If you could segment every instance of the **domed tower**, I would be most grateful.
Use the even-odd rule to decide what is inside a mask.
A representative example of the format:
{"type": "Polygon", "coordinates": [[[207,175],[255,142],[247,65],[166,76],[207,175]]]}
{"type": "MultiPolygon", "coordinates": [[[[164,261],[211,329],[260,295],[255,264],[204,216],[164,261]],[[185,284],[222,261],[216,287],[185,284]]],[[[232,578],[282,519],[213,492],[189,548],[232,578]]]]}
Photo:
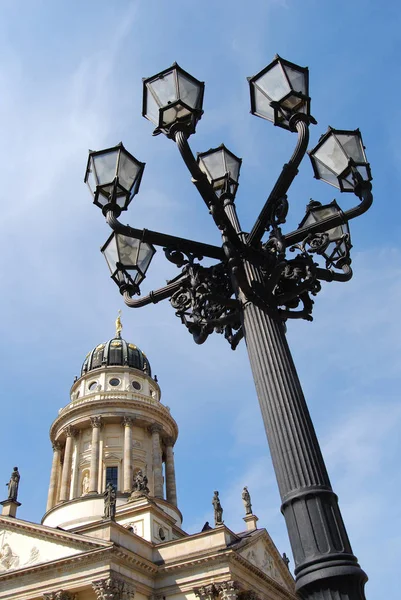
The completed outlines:
{"type": "Polygon", "coordinates": [[[122,325],[118,316],[115,337],[107,342],[97,345],[84,359],[80,377],[73,382],[70,404],[60,410],[50,429],[50,437],[54,450],[46,514],[41,522],[46,525],[71,530],[99,521],[104,515],[104,493],[108,484],[112,483],[116,491],[116,521],[151,541],[180,537],[182,517],[177,504],[173,447],[178,435],[178,427],[169,410],[160,400],[161,393],[156,377],[152,378],[150,365],[146,355],[135,345],[121,338],[122,325]],[[152,507],[151,513],[144,517],[145,507],[152,507]]]}

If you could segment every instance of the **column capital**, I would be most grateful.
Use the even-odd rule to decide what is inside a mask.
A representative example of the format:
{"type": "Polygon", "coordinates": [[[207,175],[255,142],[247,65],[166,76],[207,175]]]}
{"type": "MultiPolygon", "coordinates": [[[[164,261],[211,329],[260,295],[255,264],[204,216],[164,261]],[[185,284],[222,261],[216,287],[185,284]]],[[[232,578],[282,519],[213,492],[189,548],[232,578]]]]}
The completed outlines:
{"type": "Polygon", "coordinates": [[[135,420],[133,417],[124,416],[121,420],[121,422],[122,426],[127,427],[132,427],[133,424],[135,420]]]}
{"type": "Polygon", "coordinates": [[[135,586],[126,582],[125,581],[114,576],[113,576],[92,582],[92,587],[95,592],[97,600],[133,600],[135,593],[135,586]]]}
{"type": "Polygon", "coordinates": [[[237,582],[232,580],[227,581],[216,584],[216,590],[218,593],[220,600],[236,600],[238,596],[239,586],[237,582]]]}
{"type": "Polygon", "coordinates": [[[92,428],[101,428],[103,424],[103,421],[101,416],[94,416],[90,418],[92,428]]]}
{"type": "Polygon", "coordinates": [[[52,443],[52,447],[54,452],[59,451],[61,450],[62,446],[62,445],[59,441],[55,441],[53,442],[52,443]]]}
{"type": "Polygon", "coordinates": [[[165,443],[166,446],[170,446],[173,447],[174,443],[174,438],[171,436],[165,436],[163,439],[165,443]]]}
{"type": "Polygon", "coordinates": [[[216,588],[213,584],[209,584],[211,585],[202,586],[198,588],[194,588],[194,594],[201,600],[214,600],[216,593],[216,588]]]}
{"type": "Polygon", "coordinates": [[[154,433],[158,433],[160,434],[163,430],[163,426],[158,423],[152,423],[154,424],[150,425],[149,430],[152,434],[154,433]]]}
{"type": "Polygon", "coordinates": [[[43,596],[43,600],[75,600],[77,599],[77,595],[76,595],[61,589],[54,592],[44,593],[43,596]]]}
{"type": "Polygon", "coordinates": [[[71,425],[67,425],[63,430],[67,438],[68,437],[75,437],[77,433],[77,430],[73,427],[71,425]]]}

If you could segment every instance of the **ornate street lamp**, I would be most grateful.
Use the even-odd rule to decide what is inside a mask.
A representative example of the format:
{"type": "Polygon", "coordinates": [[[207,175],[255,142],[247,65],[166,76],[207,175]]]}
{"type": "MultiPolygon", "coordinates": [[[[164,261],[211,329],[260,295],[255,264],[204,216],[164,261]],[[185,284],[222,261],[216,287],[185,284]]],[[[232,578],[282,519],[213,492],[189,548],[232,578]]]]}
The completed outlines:
{"type": "Polygon", "coordinates": [[[222,144],[218,148],[212,149],[203,153],[198,153],[197,158],[198,164],[202,172],[204,172],[212,186],[215,193],[218,196],[225,192],[229,192],[234,199],[238,186],[238,179],[242,160],[237,157],[222,144]]]}
{"type": "Polygon", "coordinates": [[[156,251],[153,245],[137,239],[113,232],[101,249],[111,272],[111,277],[120,288],[127,291],[130,295],[139,294],[139,286],[146,276],[146,272],[156,251]]]}
{"type": "MultiPolygon", "coordinates": [[[[332,489],[319,445],[285,335],[285,321],[292,318],[312,320],[313,299],[321,288],[321,281],[347,281],[352,277],[349,221],[367,211],[372,202],[371,175],[359,131],[329,130],[310,153],[316,177],[357,196],[358,204],[343,211],[335,201],[325,206],[312,200],[298,228],[290,233],[282,233],[288,210],[287,193],[307,150],[310,124],[316,122],[311,115],[307,70],[277,56],[272,63],[249,80],[251,96],[251,112],[283,128],[297,133],[297,142],[293,155],[285,164],[249,234],[241,228],[234,201],[237,190],[241,161],[223,145],[194,157],[188,140],[202,114],[203,84],[176,65],[144,81],[144,116],[156,125],[156,133],[163,133],[175,142],[198,190],[221,234],[222,245],[210,245],[153,231],[134,229],[119,222],[117,217],[126,204],[118,201],[121,178],[116,161],[107,155],[116,149],[90,154],[89,165],[91,174],[97,168],[96,155],[107,157],[112,166],[96,174],[94,197],[114,232],[102,250],[126,304],[135,308],[168,299],[197,344],[203,343],[212,332],[222,333],[234,350],[244,337],[246,344],[282,501],[282,507],[294,556],[297,592],[300,598],[311,600],[363,600],[366,577],[353,554],[335,494],[332,489]],[[134,299],[155,251],[153,245],[162,247],[168,260],[181,269],[178,276],[159,289],[134,299]],[[204,257],[215,260],[213,265],[205,268],[201,263],[204,257]],[[314,260],[320,256],[324,259],[324,267],[314,260]]],[[[132,187],[125,187],[129,198],[138,185],[131,177],[132,187]]]]}
{"type": "Polygon", "coordinates": [[[116,146],[108,149],[96,152],[90,152],[84,181],[88,186],[94,199],[94,204],[101,208],[105,214],[112,209],[117,216],[124,210],[127,210],[129,204],[138,191],[143,173],[145,164],[139,161],[125,149],[122,143],[116,146]]]}
{"type": "Polygon", "coordinates": [[[359,129],[352,131],[337,130],[329,127],[327,132],[320,139],[316,147],[309,153],[316,178],[321,179],[338,188],[343,192],[354,192],[357,181],[355,178],[355,171],[359,172],[360,178],[364,181],[369,181],[372,179],[369,164],[366,157],[361,135],[359,129]]]}
{"type": "Polygon", "coordinates": [[[163,132],[169,134],[171,127],[178,124],[184,127],[187,133],[194,133],[197,121],[201,118],[203,112],[202,108],[204,89],[204,84],[193,77],[174,63],[171,68],[167,69],[152,77],[143,80],[144,87],[143,100],[143,115],[156,125],[155,134],[163,132]]]}

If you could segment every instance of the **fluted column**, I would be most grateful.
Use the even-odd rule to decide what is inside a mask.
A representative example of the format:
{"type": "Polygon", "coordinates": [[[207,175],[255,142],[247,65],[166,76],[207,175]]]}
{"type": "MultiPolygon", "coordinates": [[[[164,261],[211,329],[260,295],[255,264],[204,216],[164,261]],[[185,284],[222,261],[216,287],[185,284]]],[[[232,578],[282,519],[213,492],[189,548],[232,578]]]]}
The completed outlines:
{"type": "Polygon", "coordinates": [[[174,456],[173,445],[174,441],[172,437],[165,438],[166,450],[166,460],[165,464],[166,484],[166,500],[176,506],[177,506],[177,499],[176,484],[175,473],[174,456]]]}
{"type": "Polygon", "coordinates": [[[160,438],[160,434],[162,430],[162,426],[156,423],[150,427],[150,429],[152,436],[153,465],[154,487],[154,496],[159,498],[163,498],[163,486],[162,463],[162,459],[160,438]]]}
{"type": "Polygon", "coordinates": [[[55,498],[60,470],[61,443],[55,441],[52,446],[53,448],[53,455],[49,488],[48,494],[48,498],[47,502],[46,511],[50,510],[56,502],[56,498],[55,498]]]}
{"type": "Polygon", "coordinates": [[[122,420],[122,424],[124,428],[124,451],[123,474],[123,492],[131,492],[133,485],[132,453],[132,449],[133,441],[132,435],[133,419],[129,417],[124,417],[122,420]]]}
{"type": "Polygon", "coordinates": [[[361,600],[365,598],[363,590],[366,577],[353,554],[339,508],[337,496],[333,492],[319,445],[285,335],[283,324],[270,318],[262,309],[249,302],[244,309],[243,325],[247,347],[282,501],[282,512],[285,518],[294,556],[297,590],[301,597],[310,600],[329,600],[340,598],[344,600],[361,600]]]}
{"type": "Polygon", "coordinates": [[[64,454],[64,458],[61,481],[60,497],[60,501],[67,501],[69,497],[71,478],[72,453],[73,447],[73,438],[76,434],[76,430],[70,425],[64,429],[66,437],[66,441],[64,454]]]}
{"type": "Polygon", "coordinates": [[[99,416],[91,417],[92,433],[91,453],[90,468],[90,472],[89,493],[98,493],[98,480],[99,458],[99,445],[100,429],[102,425],[102,418],[99,416]]]}

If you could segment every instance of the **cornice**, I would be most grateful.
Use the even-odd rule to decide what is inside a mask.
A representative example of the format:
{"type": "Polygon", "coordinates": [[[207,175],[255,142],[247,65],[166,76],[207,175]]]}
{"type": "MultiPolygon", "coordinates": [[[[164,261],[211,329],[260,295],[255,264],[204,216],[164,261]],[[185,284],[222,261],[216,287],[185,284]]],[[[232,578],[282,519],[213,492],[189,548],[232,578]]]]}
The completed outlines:
{"type": "Polygon", "coordinates": [[[9,517],[10,518],[0,516],[0,526],[3,525],[5,529],[17,530],[21,530],[35,535],[35,537],[58,540],[58,542],[62,541],[72,547],[82,547],[84,545],[96,548],[107,547],[111,546],[109,542],[100,539],[98,540],[88,539],[88,537],[80,534],[76,534],[71,532],[67,533],[41,524],[37,524],[9,517]]]}
{"type": "Polygon", "coordinates": [[[150,425],[156,422],[162,426],[165,435],[170,436],[173,434],[173,439],[176,440],[178,436],[178,425],[166,407],[158,402],[144,396],[133,399],[131,392],[117,392],[113,394],[109,392],[98,392],[101,398],[95,399],[83,399],[77,402],[72,406],[65,407],[52,424],[50,428],[50,440],[54,442],[58,433],[68,424],[75,425],[79,424],[81,418],[88,419],[88,427],[90,426],[89,422],[90,416],[97,412],[105,418],[116,416],[130,416],[130,411],[134,412],[133,416],[138,416],[137,411],[145,411],[144,419],[150,425]],[[123,413],[120,415],[118,409],[123,409],[123,413]],[[171,432],[165,426],[166,424],[170,426],[171,432]],[[89,410],[91,415],[87,415],[89,410]]]}
{"type": "Polygon", "coordinates": [[[294,581],[290,575],[290,581],[288,582],[294,589],[294,594],[289,591],[285,587],[270,576],[266,574],[260,569],[251,563],[246,559],[239,554],[235,550],[231,550],[226,554],[229,562],[234,563],[238,563],[248,571],[255,575],[260,579],[269,584],[270,587],[283,594],[285,598],[295,599],[295,592],[294,581]]]}

